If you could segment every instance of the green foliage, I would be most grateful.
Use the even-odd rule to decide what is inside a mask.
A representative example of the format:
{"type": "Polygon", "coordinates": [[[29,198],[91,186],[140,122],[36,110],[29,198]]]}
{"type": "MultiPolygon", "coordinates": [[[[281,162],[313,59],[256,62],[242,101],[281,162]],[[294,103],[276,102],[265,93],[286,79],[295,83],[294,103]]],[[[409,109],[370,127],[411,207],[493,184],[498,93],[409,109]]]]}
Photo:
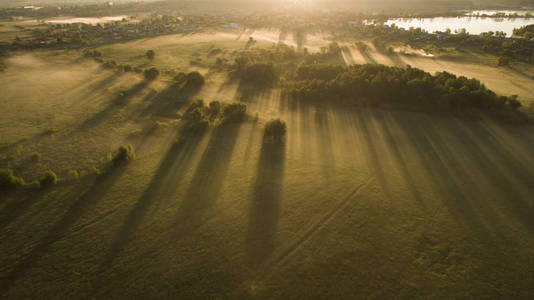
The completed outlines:
{"type": "Polygon", "coordinates": [[[41,159],[41,154],[37,152],[35,152],[31,154],[31,159],[34,161],[40,161],[41,159]]]}
{"type": "Polygon", "coordinates": [[[363,105],[395,107],[428,111],[451,111],[473,109],[490,112],[503,111],[512,111],[517,104],[508,104],[512,98],[497,96],[493,91],[489,90],[478,80],[455,75],[445,72],[440,72],[432,75],[421,70],[409,67],[405,68],[376,65],[359,65],[346,68],[333,79],[323,80],[323,78],[332,78],[330,67],[324,67],[324,76],[320,68],[312,73],[303,80],[298,77],[294,80],[286,83],[283,90],[286,96],[303,101],[340,101],[347,103],[363,105]]]}
{"type": "Polygon", "coordinates": [[[238,122],[242,121],[245,117],[247,108],[246,104],[240,103],[233,103],[226,105],[223,110],[223,122],[238,122]]]}
{"type": "Polygon", "coordinates": [[[213,101],[209,103],[209,104],[208,110],[210,117],[212,120],[216,118],[220,115],[222,106],[221,102],[217,101],[213,101]]]}
{"type": "Polygon", "coordinates": [[[52,171],[48,169],[40,179],[40,185],[42,188],[46,188],[57,184],[57,178],[56,174],[52,171]]]}
{"type": "Polygon", "coordinates": [[[23,179],[19,177],[14,175],[12,170],[10,169],[0,169],[0,191],[4,191],[11,190],[21,187],[22,187],[26,184],[25,183],[23,179]]]}
{"type": "Polygon", "coordinates": [[[248,84],[252,84],[258,86],[267,86],[272,85],[276,81],[278,77],[276,74],[275,69],[273,63],[267,63],[259,62],[253,63],[245,62],[237,60],[236,62],[237,68],[231,75],[241,80],[241,82],[248,84]]]}
{"type": "Polygon", "coordinates": [[[510,64],[510,58],[506,57],[499,57],[498,60],[498,65],[501,66],[506,66],[510,64]]]}
{"type": "Polygon", "coordinates": [[[133,146],[129,145],[125,146],[126,145],[121,145],[118,150],[112,158],[112,165],[114,166],[118,166],[126,163],[131,161],[131,160],[135,159],[135,152],[133,146]]]}
{"type": "Polygon", "coordinates": [[[47,135],[51,135],[57,132],[59,130],[55,127],[48,127],[43,130],[43,134],[47,135]]]}
{"type": "Polygon", "coordinates": [[[185,78],[187,88],[193,89],[197,89],[201,87],[205,82],[205,80],[203,76],[198,72],[197,71],[193,71],[193,72],[188,73],[185,78]]]}
{"type": "Polygon", "coordinates": [[[266,123],[264,130],[264,138],[272,140],[279,141],[285,137],[287,131],[286,124],[286,123],[280,119],[273,119],[266,123]]]}
{"type": "Polygon", "coordinates": [[[117,64],[114,60],[110,60],[105,62],[104,62],[103,66],[105,67],[103,68],[112,69],[117,68],[117,64]]]}
{"type": "Polygon", "coordinates": [[[151,60],[153,60],[155,57],[155,52],[152,50],[148,50],[146,53],[146,57],[151,60]]]}
{"type": "Polygon", "coordinates": [[[144,73],[145,79],[149,81],[155,80],[160,74],[159,70],[157,68],[153,67],[152,68],[145,70],[144,73]]]}
{"type": "Polygon", "coordinates": [[[78,180],[80,176],[78,171],[76,170],[73,170],[69,171],[70,178],[74,180],[78,180]]]}

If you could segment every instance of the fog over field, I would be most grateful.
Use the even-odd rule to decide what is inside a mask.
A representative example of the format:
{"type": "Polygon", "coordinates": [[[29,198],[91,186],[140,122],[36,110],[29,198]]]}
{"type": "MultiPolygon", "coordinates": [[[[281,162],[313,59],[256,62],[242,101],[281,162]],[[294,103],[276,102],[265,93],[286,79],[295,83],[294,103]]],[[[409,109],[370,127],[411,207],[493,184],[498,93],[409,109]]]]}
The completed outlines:
{"type": "Polygon", "coordinates": [[[3,0],[0,11],[0,299],[534,299],[534,45],[534,5],[533,1],[431,0],[249,0],[104,1],[66,0],[19,1],[3,0]],[[399,20],[422,27],[400,26],[399,20]]]}

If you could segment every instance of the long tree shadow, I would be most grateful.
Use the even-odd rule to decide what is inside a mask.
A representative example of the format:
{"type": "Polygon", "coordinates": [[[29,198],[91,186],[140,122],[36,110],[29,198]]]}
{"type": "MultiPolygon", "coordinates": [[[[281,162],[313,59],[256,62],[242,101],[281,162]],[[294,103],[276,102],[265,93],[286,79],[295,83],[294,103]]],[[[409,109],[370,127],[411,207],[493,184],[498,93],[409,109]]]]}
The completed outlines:
{"type": "Polygon", "coordinates": [[[395,52],[389,52],[389,51],[383,54],[391,61],[393,65],[401,67],[406,65],[406,64],[399,55],[395,52]]]}
{"type": "Polygon", "coordinates": [[[101,265],[102,270],[110,266],[138,228],[152,205],[159,199],[171,198],[174,195],[179,184],[191,164],[191,158],[203,137],[203,133],[191,133],[189,134],[184,134],[182,139],[172,145],[160,163],[158,168],[148,187],[142,195],[137,201],[125,220],[101,265]]]}
{"type": "Polygon", "coordinates": [[[454,156],[454,150],[450,149],[449,145],[440,137],[441,131],[433,126],[431,120],[427,120],[421,125],[421,118],[413,118],[407,117],[398,119],[397,118],[396,122],[410,140],[413,145],[422,164],[429,177],[438,191],[443,204],[457,222],[473,233],[479,234],[486,241],[492,240],[490,233],[475,211],[472,201],[472,193],[468,183],[468,176],[462,172],[460,168],[461,164],[454,156]]]}
{"type": "Polygon", "coordinates": [[[250,210],[246,255],[247,264],[251,267],[257,267],[268,258],[274,249],[275,245],[276,229],[277,229],[282,193],[286,146],[285,141],[275,142],[271,142],[263,141],[257,169],[256,179],[254,184],[250,210]]]}
{"type": "Polygon", "coordinates": [[[362,51],[358,50],[360,53],[362,57],[363,57],[367,64],[377,64],[377,61],[373,58],[369,52],[370,51],[362,51]]]}
{"type": "Polygon", "coordinates": [[[378,113],[381,117],[382,122],[382,131],[384,134],[387,145],[391,148],[391,152],[399,166],[403,178],[406,182],[406,186],[412,195],[412,196],[417,203],[418,204],[423,207],[425,206],[421,194],[418,189],[416,181],[410,171],[402,154],[398,143],[396,139],[390,129],[385,117],[381,111],[378,111],[378,113]]]}
{"type": "Polygon", "coordinates": [[[342,54],[343,55],[346,65],[353,65],[355,64],[355,60],[349,47],[347,46],[343,46],[342,48],[341,46],[342,54]]]}
{"type": "Polygon", "coordinates": [[[118,179],[124,170],[124,167],[111,169],[98,177],[90,188],[82,195],[78,199],[63,216],[39,242],[8,275],[3,278],[3,282],[0,285],[0,296],[8,292],[15,282],[25,274],[48,250],[52,245],[63,237],[67,232],[80,218],[87,210],[95,206],[98,201],[105,195],[118,179]]]}
{"type": "Polygon", "coordinates": [[[144,117],[152,115],[175,117],[178,110],[185,105],[195,96],[199,93],[201,87],[190,87],[174,83],[167,87],[167,88],[151,98],[151,102],[146,109],[140,113],[139,117],[144,117]]]}
{"type": "Polygon", "coordinates": [[[128,104],[129,100],[135,95],[144,89],[149,83],[149,81],[143,80],[132,87],[126,91],[121,93],[111,100],[107,107],[102,110],[83,122],[76,130],[81,131],[97,126],[113,113],[117,111],[128,104]]]}
{"type": "MultiPolygon", "coordinates": [[[[18,217],[22,216],[25,212],[31,205],[36,203],[43,198],[43,192],[40,190],[36,190],[34,191],[14,191],[10,198],[11,198],[9,203],[7,203],[0,213],[0,229],[8,226],[11,222],[15,221],[18,217]]],[[[0,200],[2,200],[3,195],[0,191],[0,200]]]]}
{"type": "Polygon", "coordinates": [[[316,144],[319,152],[323,175],[327,181],[335,172],[335,159],[333,151],[333,145],[330,128],[329,121],[329,117],[326,110],[322,109],[315,112],[315,122],[317,126],[317,131],[318,135],[316,139],[316,144]]]}
{"type": "Polygon", "coordinates": [[[384,168],[380,162],[381,160],[375,140],[376,137],[369,127],[368,124],[369,120],[367,115],[360,109],[357,114],[358,114],[356,119],[358,123],[358,127],[360,128],[364,138],[364,144],[366,149],[369,156],[367,160],[370,165],[371,170],[376,173],[379,182],[383,190],[388,198],[391,198],[392,194],[387,180],[386,175],[384,168]]]}
{"type": "Polygon", "coordinates": [[[224,180],[226,176],[241,124],[238,123],[220,125],[214,130],[188,188],[184,199],[176,214],[176,219],[175,232],[177,236],[181,236],[200,226],[203,221],[205,214],[214,203],[219,195],[224,180]]]}
{"type": "Polygon", "coordinates": [[[463,152],[476,166],[489,181],[492,189],[495,193],[495,199],[500,202],[515,215],[517,220],[532,234],[534,234],[534,203],[531,199],[532,195],[534,183],[533,177],[528,169],[528,167],[514,161],[513,154],[503,151],[503,146],[497,141],[488,140],[490,135],[484,134],[485,128],[478,123],[468,124],[464,124],[454,119],[451,131],[460,137],[468,150],[463,152]],[[480,137],[484,137],[484,142],[480,137]],[[482,140],[484,144],[479,144],[482,140]]]}

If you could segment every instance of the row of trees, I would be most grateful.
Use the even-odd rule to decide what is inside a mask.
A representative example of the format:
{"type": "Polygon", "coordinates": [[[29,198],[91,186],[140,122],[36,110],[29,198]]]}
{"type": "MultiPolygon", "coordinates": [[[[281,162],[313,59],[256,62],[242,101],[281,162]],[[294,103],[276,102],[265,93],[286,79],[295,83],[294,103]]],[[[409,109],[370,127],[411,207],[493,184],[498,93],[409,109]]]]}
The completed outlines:
{"type": "Polygon", "coordinates": [[[57,184],[57,176],[53,171],[49,170],[46,171],[39,180],[36,180],[31,182],[27,182],[22,178],[15,175],[11,169],[0,169],[0,192],[5,191],[12,190],[20,188],[45,188],[57,184]]]}
{"type": "Polygon", "coordinates": [[[515,96],[509,97],[496,95],[493,91],[486,88],[480,81],[462,76],[458,77],[447,72],[440,72],[433,75],[409,66],[405,68],[383,66],[385,65],[358,65],[349,67],[325,66],[316,65],[298,67],[296,79],[284,81],[283,89],[286,96],[303,101],[342,101],[346,103],[408,108],[416,110],[435,111],[451,111],[469,109],[475,109],[483,111],[516,111],[522,106],[515,96]]]}

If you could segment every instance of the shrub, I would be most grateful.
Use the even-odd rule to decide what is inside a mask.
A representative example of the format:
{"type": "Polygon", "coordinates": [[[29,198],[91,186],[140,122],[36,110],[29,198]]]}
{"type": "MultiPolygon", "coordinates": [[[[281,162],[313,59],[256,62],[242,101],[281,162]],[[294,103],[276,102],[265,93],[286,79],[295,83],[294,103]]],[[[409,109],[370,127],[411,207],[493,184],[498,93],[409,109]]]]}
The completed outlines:
{"type": "Polygon", "coordinates": [[[226,122],[238,122],[243,120],[246,115],[246,112],[247,108],[246,104],[240,103],[233,103],[228,105],[227,104],[224,108],[223,113],[223,121],[226,122]]]}
{"type": "Polygon", "coordinates": [[[123,71],[126,72],[132,72],[133,69],[131,65],[124,65],[123,67],[123,71]]]}
{"type": "Polygon", "coordinates": [[[0,169],[0,191],[3,191],[15,189],[21,187],[25,185],[25,183],[23,179],[19,177],[14,175],[12,170],[10,169],[0,169]]]}
{"type": "Polygon", "coordinates": [[[146,79],[147,80],[151,81],[156,79],[160,74],[159,70],[157,68],[153,67],[144,71],[144,75],[146,79]]]}
{"type": "Polygon", "coordinates": [[[51,135],[57,132],[59,130],[55,127],[49,127],[45,129],[44,128],[43,134],[47,135],[51,135]]]}
{"type": "Polygon", "coordinates": [[[40,182],[40,186],[43,188],[49,187],[53,185],[57,184],[57,178],[56,174],[52,171],[51,170],[47,170],[41,178],[39,182],[40,182]]]}
{"type": "Polygon", "coordinates": [[[115,154],[112,159],[112,162],[113,166],[118,166],[122,164],[126,163],[134,159],[135,158],[135,154],[133,146],[129,145],[125,146],[126,145],[121,145],[118,150],[115,154]]]}
{"type": "Polygon", "coordinates": [[[186,73],[182,72],[180,72],[172,79],[178,83],[180,83],[185,82],[185,81],[187,77],[186,73]]]}
{"type": "Polygon", "coordinates": [[[71,179],[76,180],[78,180],[80,176],[78,171],[76,170],[72,170],[68,172],[70,173],[69,174],[71,178],[71,179]]]}
{"type": "Polygon", "coordinates": [[[41,154],[37,152],[33,152],[35,153],[32,153],[31,158],[33,161],[40,161],[41,159],[41,154]]]}
{"type": "Polygon", "coordinates": [[[146,53],[146,57],[151,60],[153,60],[155,57],[155,52],[152,50],[148,50],[146,53]]]}
{"type": "Polygon", "coordinates": [[[512,96],[508,101],[508,103],[509,107],[513,110],[517,110],[522,106],[521,102],[517,100],[517,96],[512,96]]]}
{"type": "Polygon", "coordinates": [[[276,140],[281,140],[285,135],[287,130],[286,127],[286,123],[280,119],[273,119],[266,123],[264,131],[264,137],[269,139],[276,140]]]}
{"type": "Polygon", "coordinates": [[[103,64],[104,68],[111,69],[115,68],[117,67],[117,63],[113,60],[109,60],[111,61],[107,61],[103,64]]]}
{"type": "Polygon", "coordinates": [[[499,57],[498,60],[498,66],[506,66],[510,64],[510,58],[506,57],[499,57]]]}

